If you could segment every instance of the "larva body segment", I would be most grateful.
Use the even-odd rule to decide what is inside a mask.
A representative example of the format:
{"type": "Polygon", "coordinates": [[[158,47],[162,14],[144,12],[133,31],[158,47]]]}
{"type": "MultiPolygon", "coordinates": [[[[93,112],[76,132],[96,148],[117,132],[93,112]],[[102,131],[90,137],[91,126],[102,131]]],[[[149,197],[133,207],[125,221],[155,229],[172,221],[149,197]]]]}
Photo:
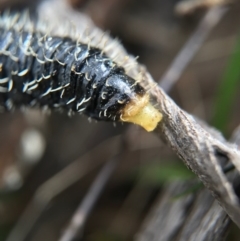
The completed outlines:
{"type": "Polygon", "coordinates": [[[82,112],[95,119],[115,121],[119,120],[137,123],[148,130],[153,130],[161,118],[161,114],[154,108],[146,115],[150,115],[151,119],[147,118],[147,124],[140,113],[146,113],[149,105],[149,98],[142,86],[133,79],[125,74],[124,69],[111,60],[102,50],[74,41],[70,38],[65,37],[49,36],[37,31],[27,31],[23,29],[19,32],[16,28],[6,28],[0,25],[0,105],[2,109],[7,110],[22,106],[33,107],[47,107],[51,109],[62,110],[66,110],[70,112],[82,112]]]}

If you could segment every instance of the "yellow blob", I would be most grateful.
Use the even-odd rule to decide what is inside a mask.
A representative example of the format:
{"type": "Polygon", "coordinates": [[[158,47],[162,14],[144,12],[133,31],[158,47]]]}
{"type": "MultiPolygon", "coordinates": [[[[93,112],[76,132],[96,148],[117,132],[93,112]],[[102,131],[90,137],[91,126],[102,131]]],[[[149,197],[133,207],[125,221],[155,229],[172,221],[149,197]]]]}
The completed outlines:
{"type": "Polygon", "coordinates": [[[159,122],[162,118],[162,114],[150,103],[148,94],[143,96],[144,97],[138,96],[131,101],[131,102],[126,105],[121,116],[121,120],[125,122],[129,122],[140,125],[144,128],[149,132],[154,130],[159,122]]]}

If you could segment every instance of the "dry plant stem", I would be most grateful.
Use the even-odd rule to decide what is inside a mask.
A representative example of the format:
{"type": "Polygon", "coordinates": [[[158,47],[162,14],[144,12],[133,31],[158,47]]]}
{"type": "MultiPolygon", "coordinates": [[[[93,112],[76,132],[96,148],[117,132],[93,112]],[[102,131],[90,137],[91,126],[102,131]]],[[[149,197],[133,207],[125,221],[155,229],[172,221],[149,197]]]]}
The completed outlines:
{"type": "Polygon", "coordinates": [[[119,159],[115,157],[115,159],[110,160],[106,163],[97,176],[94,181],[90,188],[89,192],[85,195],[84,199],[75,212],[72,218],[68,227],[67,227],[59,241],[71,241],[78,237],[77,236],[82,234],[83,229],[87,219],[89,215],[100,195],[110,177],[116,168],[118,163],[119,163],[119,159]]]}
{"type": "MultiPolygon", "coordinates": [[[[184,193],[191,185],[189,181],[181,183],[177,181],[166,186],[160,198],[150,213],[137,237],[136,241],[156,241],[154,240],[163,241],[178,241],[193,240],[197,241],[210,240],[225,240],[229,225],[230,220],[227,214],[219,205],[210,194],[208,190],[204,189],[197,193],[192,192],[189,194],[184,193]],[[180,198],[173,198],[180,194],[180,198]],[[174,220],[174,226],[172,220],[174,220]]],[[[220,133],[201,122],[201,126],[219,140],[223,140],[220,133]]],[[[238,127],[234,132],[231,139],[232,143],[240,144],[240,133],[238,127]]],[[[230,173],[233,178],[235,173],[230,173]]]]}
{"type": "Polygon", "coordinates": [[[191,61],[206,39],[211,31],[218,23],[227,11],[226,7],[219,6],[210,9],[206,14],[195,31],[190,38],[183,47],[167,71],[159,81],[159,85],[167,92],[169,92],[173,85],[178,81],[182,74],[184,70],[188,65],[191,61]]]}
{"type": "Polygon", "coordinates": [[[79,158],[71,164],[61,171],[52,177],[40,186],[36,191],[33,198],[17,222],[15,226],[9,235],[6,241],[24,241],[27,237],[41,215],[50,202],[58,195],[72,185],[78,181],[87,174],[99,166],[104,160],[113,158],[119,151],[119,144],[121,141],[121,136],[117,136],[107,140],[99,145],[83,156],[79,158]],[[99,160],[100,156],[102,158],[99,160]]]}
{"type": "Polygon", "coordinates": [[[175,11],[178,15],[187,15],[195,12],[195,10],[199,9],[210,8],[216,6],[227,4],[233,2],[232,0],[183,0],[176,4],[175,11]]]}
{"type": "MultiPolygon", "coordinates": [[[[182,110],[158,87],[154,86],[151,91],[153,97],[154,95],[159,106],[159,109],[163,115],[163,118],[155,132],[158,136],[166,141],[166,142],[184,162],[199,178],[203,183],[213,194],[220,204],[235,223],[240,227],[240,210],[238,202],[238,198],[234,192],[231,184],[227,179],[222,169],[221,164],[223,159],[233,163],[239,171],[240,152],[238,151],[236,146],[215,137],[200,126],[193,117],[182,110]]],[[[150,81],[150,76],[148,76],[148,81],[150,81]]]]}

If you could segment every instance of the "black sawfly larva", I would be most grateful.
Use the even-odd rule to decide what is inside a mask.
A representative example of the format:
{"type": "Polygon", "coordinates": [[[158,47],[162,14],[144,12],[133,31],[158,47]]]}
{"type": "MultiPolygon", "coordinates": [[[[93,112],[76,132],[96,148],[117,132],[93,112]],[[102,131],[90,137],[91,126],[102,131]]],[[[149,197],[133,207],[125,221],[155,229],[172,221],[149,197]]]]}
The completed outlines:
{"type": "Polygon", "coordinates": [[[31,29],[26,29],[19,14],[11,15],[1,16],[0,23],[0,107],[4,110],[10,110],[16,107],[24,106],[29,107],[48,108],[56,110],[65,110],[69,112],[84,113],[94,119],[112,121],[121,121],[132,122],[140,125],[148,131],[152,131],[156,126],[162,117],[161,113],[153,107],[146,92],[139,82],[127,75],[124,69],[112,60],[100,49],[74,40],[68,37],[63,37],[45,34],[35,28],[33,23],[31,29]]]}

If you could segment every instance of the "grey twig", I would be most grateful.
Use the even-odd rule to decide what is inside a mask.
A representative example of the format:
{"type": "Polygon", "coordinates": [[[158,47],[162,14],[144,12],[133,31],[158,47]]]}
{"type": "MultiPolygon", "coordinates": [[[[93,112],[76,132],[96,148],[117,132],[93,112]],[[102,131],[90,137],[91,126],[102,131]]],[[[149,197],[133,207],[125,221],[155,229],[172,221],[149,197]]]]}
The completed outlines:
{"type": "MultiPolygon", "coordinates": [[[[225,240],[230,222],[230,220],[227,214],[210,194],[208,190],[203,189],[199,192],[194,192],[186,193],[187,189],[191,190],[190,187],[197,184],[194,182],[176,182],[173,183],[166,186],[164,191],[154,207],[151,211],[136,239],[138,241],[172,241],[179,240],[177,241],[192,240],[198,241],[209,240],[219,240],[217,241],[225,240]],[[178,198],[175,197],[180,194],[178,198]]],[[[222,136],[213,129],[201,122],[201,125],[210,132],[214,136],[222,141],[222,136]]],[[[238,127],[232,135],[231,141],[239,145],[240,141],[239,140],[240,132],[238,127]]],[[[234,181],[235,175],[234,171],[229,175],[234,181]]]]}
{"type": "Polygon", "coordinates": [[[116,158],[107,162],[98,174],[90,188],[89,192],[86,194],[84,199],[75,212],[72,218],[68,227],[67,227],[59,241],[71,241],[79,235],[83,229],[85,223],[93,207],[100,195],[107,182],[115,169],[118,163],[118,159],[116,158]]]}
{"type": "Polygon", "coordinates": [[[197,28],[190,38],[183,47],[167,71],[159,81],[159,85],[167,92],[171,89],[174,84],[178,81],[184,70],[191,61],[206,39],[211,31],[217,24],[221,20],[227,9],[226,7],[219,6],[210,9],[206,14],[199,24],[197,28]]]}
{"type": "MultiPolygon", "coordinates": [[[[236,146],[227,142],[219,135],[216,136],[211,130],[211,128],[206,128],[198,123],[193,117],[182,110],[168,97],[162,89],[158,87],[146,71],[145,79],[142,83],[145,87],[151,90],[152,97],[156,100],[159,111],[163,114],[163,118],[155,132],[161,139],[163,139],[184,162],[199,178],[203,183],[212,193],[217,200],[233,221],[240,227],[240,208],[238,202],[238,198],[234,191],[233,182],[229,182],[221,166],[227,163],[233,163],[239,172],[240,170],[240,154],[236,146]]],[[[190,60],[212,28],[220,19],[226,10],[225,8],[217,7],[209,11],[195,34],[190,39],[178,56],[161,82],[164,89],[168,91],[174,83],[179,77],[186,65],[190,60]],[[205,32],[198,40],[194,41],[201,31],[205,32]]]]}
{"type": "Polygon", "coordinates": [[[238,202],[238,198],[234,191],[232,183],[228,181],[227,177],[224,173],[222,166],[227,163],[233,163],[239,172],[240,170],[240,153],[237,148],[237,146],[227,142],[222,138],[220,138],[213,133],[209,131],[209,128],[203,128],[193,117],[182,110],[152,81],[150,75],[146,74],[146,86],[152,85],[151,94],[155,98],[159,108],[159,111],[163,114],[163,118],[155,132],[159,137],[165,140],[165,141],[184,162],[199,178],[202,182],[212,193],[233,221],[240,227],[240,208],[238,202]]]}

